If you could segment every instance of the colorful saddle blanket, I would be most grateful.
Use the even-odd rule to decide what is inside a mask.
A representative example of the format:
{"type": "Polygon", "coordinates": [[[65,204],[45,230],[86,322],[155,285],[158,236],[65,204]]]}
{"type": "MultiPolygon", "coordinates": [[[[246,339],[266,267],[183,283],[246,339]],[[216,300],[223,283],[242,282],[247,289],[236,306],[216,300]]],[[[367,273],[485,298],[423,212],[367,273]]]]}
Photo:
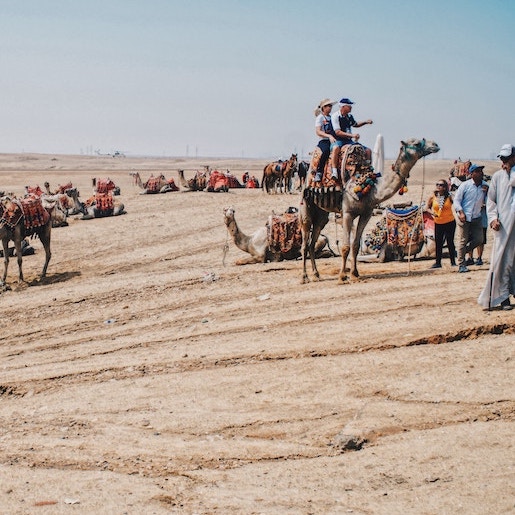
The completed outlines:
{"type": "Polygon", "coordinates": [[[112,180],[108,178],[97,178],[95,182],[96,193],[107,193],[116,188],[116,186],[112,180]]]}
{"type": "Polygon", "coordinates": [[[31,195],[22,199],[15,199],[8,197],[2,197],[0,204],[0,227],[6,225],[12,230],[17,225],[22,217],[24,217],[24,225],[25,229],[30,231],[46,224],[50,218],[50,214],[43,206],[41,198],[31,195]]]}
{"type": "Polygon", "coordinates": [[[95,196],[95,206],[98,211],[103,212],[108,212],[114,210],[114,200],[112,195],[110,192],[102,193],[97,192],[95,196]]]}
{"type": "Polygon", "coordinates": [[[268,236],[268,243],[271,250],[285,254],[289,252],[293,249],[300,249],[302,242],[302,235],[298,215],[298,213],[285,213],[281,215],[271,215],[268,220],[267,224],[268,236]]]}
{"type": "Polygon", "coordinates": [[[160,189],[161,189],[162,177],[157,177],[151,176],[144,185],[144,186],[148,193],[159,193],[160,189]]]}
{"type": "Polygon", "coordinates": [[[424,241],[424,222],[418,206],[414,206],[404,210],[386,209],[386,220],[388,244],[399,247],[405,247],[411,244],[417,244],[424,241]]]}

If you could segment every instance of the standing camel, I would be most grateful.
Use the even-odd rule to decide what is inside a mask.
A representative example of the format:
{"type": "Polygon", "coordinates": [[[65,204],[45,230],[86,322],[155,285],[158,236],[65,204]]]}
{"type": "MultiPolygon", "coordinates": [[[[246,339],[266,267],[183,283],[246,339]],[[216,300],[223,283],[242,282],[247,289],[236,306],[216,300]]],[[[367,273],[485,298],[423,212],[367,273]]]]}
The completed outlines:
{"type": "Polygon", "coordinates": [[[284,192],[290,192],[293,175],[297,170],[297,154],[292,154],[287,161],[278,161],[267,164],[264,168],[261,186],[267,193],[276,192],[282,192],[284,187],[284,192]]]}
{"type": "Polygon", "coordinates": [[[13,241],[18,264],[19,272],[18,282],[23,282],[24,278],[22,268],[22,243],[25,238],[29,236],[37,235],[43,245],[45,252],[45,260],[40,279],[45,278],[48,265],[51,258],[51,251],[50,246],[52,223],[52,216],[51,212],[56,206],[49,210],[44,208],[41,199],[33,199],[31,212],[33,216],[29,215],[22,205],[23,200],[21,201],[7,197],[0,198],[0,219],[2,219],[0,226],[0,239],[2,240],[4,259],[4,270],[0,286],[5,287],[6,280],[9,262],[9,251],[8,247],[9,241],[13,241]],[[32,218],[31,223],[27,218],[32,218]]]}
{"type": "Polygon", "coordinates": [[[359,198],[355,192],[358,184],[354,175],[346,184],[343,191],[335,188],[304,188],[300,210],[300,214],[302,229],[302,239],[303,271],[302,284],[309,281],[306,269],[306,260],[309,253],[315,280],[320,278],[316,265],[314,250],[314,245],[321,231],[327,223],[329,218],[329,212],[341,213],[343,230],[341,254],[342,262],[339,278],[339,284],[346,282],[346,264],[351,248],[352,238],[352,266],[351,275],[355,278],[359,277],[357,266],[357,258],[362,234],[373,213],[374,208],[394,195],[400,188],[406,184],[410,171],[420,158],[439,151],[439,147],[435,142],[413,138],[406,141],[402,141],[399,154],[390,171],[377,179],[377,183],[373,184],[366,195],[359,198]],[[353,223],[357,217],[358,221],[353,235],[353,223]]]}

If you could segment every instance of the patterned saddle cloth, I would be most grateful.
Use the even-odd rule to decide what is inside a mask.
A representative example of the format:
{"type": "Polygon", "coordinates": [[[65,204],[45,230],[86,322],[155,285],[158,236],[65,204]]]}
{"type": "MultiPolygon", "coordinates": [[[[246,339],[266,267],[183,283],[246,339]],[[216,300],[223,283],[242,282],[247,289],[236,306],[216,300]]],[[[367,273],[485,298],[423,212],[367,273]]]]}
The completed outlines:
{"type": "Polygon", "coordinates": [[[17,225],[22,217],[24,217],[24,228],[29,231],[47,224],[50,217],[49,213],[43,206],[41,198],[31,195],[21,199],[7,197],[3,197],[0,202],[0,226],[8,226],[11,230],[17,225]]]}
{"type": "Polygon", "coordinates": [[[357,199],[361,198],[369,192],[370,188],[363,193],[365,186],[370,183],[370,187],[375,183],[376,176],[370,163],[366,158],[365,149],[361,144],[349,144],[342,147],[333,147],[325,167],[322,179],[319,183],[314,181],[315,173],[321,158],[321,150],[317,146],[312,154],[310,167],[311,173],[308,178],[308,187],[314,188],[321,187],[334,187],[337,189],[342,188],[350,179],[354,179],[355,183],[352,189],[357,199]],[[338,178],[332,177],[332,163],[336,160],[338,171],[338,178]],[[361,187],[354,191],[355,186],[361,187]]]}
{"type": "Polygon", "coordinates": [[[300,249],[302,242],[302,235],[298,215],[298,213],[286,213],[279,215],[274,214],[270,216],[267,222],[268,238],[268,242],[269,246],[273,251],[285,254],[289,252],[293,249],[300,249]]]}

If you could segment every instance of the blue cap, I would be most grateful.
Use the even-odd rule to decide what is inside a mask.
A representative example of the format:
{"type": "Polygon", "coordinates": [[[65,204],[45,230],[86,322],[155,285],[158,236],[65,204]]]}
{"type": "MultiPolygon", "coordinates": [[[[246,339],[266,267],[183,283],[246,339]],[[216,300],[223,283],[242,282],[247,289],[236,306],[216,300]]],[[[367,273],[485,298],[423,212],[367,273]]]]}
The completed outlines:
{"type": "Polygon", "coordinates": [[[475,164],[472,164],[469,169],[468,173],[471,174],[476,170],[478,170],[482,171],[484,168],[484,166],[480,166],[475,164]]]}
{"type": "Polygon", "coordinates": [[[355,103],[348,98],[343,98],[339,101],[341,105],[342,104],[344,104],[351,105],[355,103]]]}

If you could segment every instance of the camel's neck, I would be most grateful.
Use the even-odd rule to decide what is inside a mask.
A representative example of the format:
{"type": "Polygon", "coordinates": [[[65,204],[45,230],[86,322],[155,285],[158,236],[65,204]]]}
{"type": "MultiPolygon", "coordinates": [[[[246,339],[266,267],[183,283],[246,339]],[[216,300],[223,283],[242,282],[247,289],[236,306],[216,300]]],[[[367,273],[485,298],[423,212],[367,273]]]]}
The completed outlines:
{"type": "Polygon", "coordinates": [[[235,220],[232,218],[227,226],[228,230],[232,237],[235,244],[239,249],[244,251],[248,251],[250,237],[241,232],[237,225],[235,220]]]}
{"type": "Polygon", "coordinates": [[[415,157],[410,159],[406,159],[399,164],[394,166],[394,169],[384,174],[377,183],[376,196],[377,205],[389,199],[399,191],[400,187],[404,185],[409,177],[411,169],[415,164],[417,160],[415,157]]]}

